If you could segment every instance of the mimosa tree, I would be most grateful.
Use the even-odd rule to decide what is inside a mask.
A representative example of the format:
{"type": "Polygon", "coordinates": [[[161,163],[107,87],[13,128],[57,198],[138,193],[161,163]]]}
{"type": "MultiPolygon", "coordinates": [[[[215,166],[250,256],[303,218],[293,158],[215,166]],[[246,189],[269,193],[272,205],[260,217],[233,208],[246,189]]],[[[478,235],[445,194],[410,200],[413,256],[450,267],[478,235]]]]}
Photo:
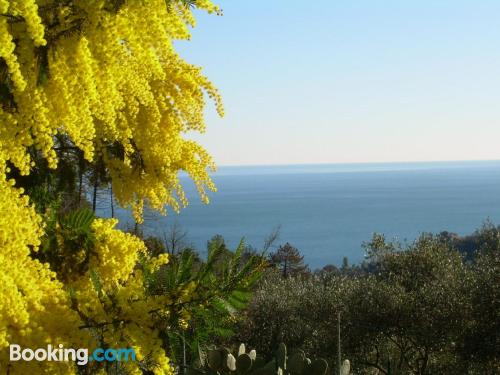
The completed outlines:
{"type": "MultiPolygon", "coordinates": [[[[83,210],[61,213],[54,199],[66,198],[68,187],[78,185],[78,201],[82,192],[82,174],[91,167],[110,182],[119,205],[132,208],[136,221],[141,222],[144,204],[161,212],[167,207],[178,210],[187,203],[177,174],[183,170],[193,179],[203,200],[207,200],[206,189],[215,190],[208,173],[214,166],[209,154],[198,144],[183,137],[189,131],[204,132],[205,96],[213,98],[218,114],[224,114],[218,93],[199,68],[184,61],[174,50],[173,39],[189,39],[189,27],[194,25],[191,3],[175,0],[136,1],[132,0],[0,0],[0,372],[12,374],[43,373],[76,374],[77,367],[71,362],[9,362],[8,349],[10,343],[32,348],[62,344],[66,347],[135,347],[139,361],[122,364],[129,373],[169,374],[172,370],[159,335],[158,323],[169,320],[174,303],[180,306],[196,297],[196,282],[191,281],[168,293],[148,294],[148,281],[168,260],[166,255],[150,256],[140,239],[114,228],[116,220],[95,219],[90,212],[83,210]]],[[[207,0],[197,0],[194,5],[211,13],[219,10],[207,0]]],[[[85,373],[112,370],[95,362],[85,373]]],[[[176,310],[187,319],[190,313],[176,310]]]]}

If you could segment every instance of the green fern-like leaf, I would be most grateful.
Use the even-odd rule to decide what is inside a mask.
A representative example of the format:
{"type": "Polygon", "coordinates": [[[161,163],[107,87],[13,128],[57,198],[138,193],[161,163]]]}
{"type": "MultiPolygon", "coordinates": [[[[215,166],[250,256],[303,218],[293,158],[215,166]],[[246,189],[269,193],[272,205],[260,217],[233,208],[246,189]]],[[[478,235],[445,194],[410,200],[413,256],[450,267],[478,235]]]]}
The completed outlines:
{"type": "Polygon", "coordinates": [[[97,292],[99,297],[101,297],[103,294],[103,287],[102,282],[99,275],[96,271],[92,269],[90,272],[90,276],[92,284],[94,288],[97,292]]]}

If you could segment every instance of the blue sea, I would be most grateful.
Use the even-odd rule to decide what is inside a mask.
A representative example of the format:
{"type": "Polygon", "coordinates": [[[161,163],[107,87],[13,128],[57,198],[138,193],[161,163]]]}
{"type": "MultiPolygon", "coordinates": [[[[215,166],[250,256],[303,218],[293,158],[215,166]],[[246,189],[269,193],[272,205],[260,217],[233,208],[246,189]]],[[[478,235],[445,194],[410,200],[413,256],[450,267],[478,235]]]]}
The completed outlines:
{"type": "MultiPolygon", "coordinates": [[[[255,248],[261,247],[267,235],[280,226],[280,234],[277,244],[288,242],[300,249],[311,269],[320,268],[327,264],[340,264],[345,256],[353,264],[364,259],[363,242],[369,241],[374,232],[383,233],[387,238],[402,241],[415,239],[423,232],[451,231],[462,235],[471,233],[487,219],[500,224],[500,161],[462,162],[390,163],[228,167],[221,167],[213,176],[219,192],[210,194],[210,205],[201,203],[193,186],[186,177],[182,177],[191,204],[179,214],[171,212],[165,217],[147,213],[144,228],[145,233],[161,235],[168,232],[174,223],[187,232],[187,242],[203,253],[208,239],[217,234],[222,235],[229,246],[235,247],[242,237],[255,248]]],[[[124,210],[117,210],[122,226],[131,225],[130,213],[124,210]]]]}

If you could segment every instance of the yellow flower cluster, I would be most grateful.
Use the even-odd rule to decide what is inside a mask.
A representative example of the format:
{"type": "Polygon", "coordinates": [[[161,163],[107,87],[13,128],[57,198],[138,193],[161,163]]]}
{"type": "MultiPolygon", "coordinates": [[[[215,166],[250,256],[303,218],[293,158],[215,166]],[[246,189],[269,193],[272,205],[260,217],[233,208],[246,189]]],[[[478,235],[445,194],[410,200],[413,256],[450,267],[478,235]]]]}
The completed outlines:
{"type": "MultiPolygon", "coordinates": [[[[155,363],[154,374],[172,374],[168,359],[162,347],[153,315],[163,314],[168,315],[168,299],[163,296],[147,296],[142,270],[137,265],[140,257],[146,260],[144,266],[152,269],[168,262],[168,255],[162,255],[157,258],[148,258],[143,242],[131,235],[115,229],[116,220],[96,219],[92,227],[96,235],[95,254],[91,257],[89,271],[69,284],[74,291],[73,302],[79,314],[98,338],[96,345],[107,345],[114,348],[133,347],[140,362],[146,358],[155,363]]],[[[126,364],[128,371],[133,374],[141,374],[137,363],[131,362],[126,364]]]]}
{"type": "MultiPolygon", "coordinates": [[[[145,265],[153,270],[168,261],[167,255],[147,259],[143,242],[131,235],[115,229],[116,221],[97,219],[92,226],[96,237],[95,249],[91,258],[89,271],[77,277],[65,287],[47,265],[30,258],[30,248],[37,250],[41,233],[40,219],[29,205],[28,198],[20,195],[19,191],[0,179],[0,293],[0,369],[9,369],[9,374],[77,374],[72,362],[10,362],[8,356],[8,344],[17,344],[29,348],[45,347],[49,344],[63,344],[67,347],[80,347],[92,349],[106,345],[113,347],[134,347],[139,361],[146,357],[155,363],[154,373],[160,375],[172,373],[151,314],[161,314],[168,316],[169,301],[163,296],[147,296],[142,272],[137,266],[140,255],[147,260],[145,265]],[[96,286],[93,274],[98,275],[100,286],[96,286]],[[70,297],[66,291],[67,287],[74,291],[70,297]]],[[[138,363],[129,361],[126,365],[131,374],[141,374],[138,363]]]]}
{"type": "MultiPolygon", "coordinates": [[[[139,222],[144,203],[163,212],[166,205],[176,210],[187,203],[177,174],[183,170],[193,179],[203,199],[207,200],[205,189],[216,190],[207,172],[215,167],[208,153],[198,144],[183,137],[189,131],[205,131],[203,116],[206,96],[215,101],[217,112],[223,116],[222,104],[216,89],[202,74],[200,68],[183,61],[173,48],[173,39],[189,39],[189,26],[194,26],[194,19],[190,9],[173,0],[126,1],[115,11],[112,1],[0,0],[0,176],[0,316],[0,370],[13,374],[73,374],[76,370],[71,363],[39,362],[8,362],[8,345],[13,343],[30,348],[44,347],[48,344],[63,344],[67,347],[97,347],[104,343],[112,347],[135,347],[139,361],[147,357],[156,363],[154,374],[171,374],[172,370],[150,316],[169,316],[167,297],[146,295],[142,269],[136,265],[141,257],[146,259],[145,267],[158,268],[169,260],[164,256],[148,259],[141,241],[114,228],[116,221],[96,220],[93,225],[96,241],[87,272],[70,278],[69,285],[63,285],[49,268],[35,259],[43,232],[43,224],[21,189],[8,177],[13,167],[22,175],[29,175],[34,165],[33,154],[43,155],[52,169],[58,165],[55,136],[67,136],[90,163],[102,160],[112,179],[113,190],[121,206],[131,206],[139,222]]],[[[208,0],[198,0],[197,7],[211,12],[219,11],[208,0]]],[[[130,373],[141,374],[136,363],[127,362],[130,373]]]]}
{"type": "Polygon", "coordinates": [[[0,372],[12,374],[66,374],[71,373],[70,364],[49,362],[44,363],[34,362],[9,362],[8,344],[16,344],[29,348],[46,347],[48,343],[57,344],[85,346],[89,339],[88,333],[77,329],[81,323],[77,313],[70,308],[69,299],[64,286],[55,279],[55,275],[47,266],[30,257],[30,249],[36,249],[39,244],[41,232],[40,219],[28,204],[28,199],[4,180],[0,179],[0,271],[0,332],[0,372]]]}
{"type": "MultiPolygon", "coordinates": [[[[0,134],[10,138],[5,141],[11,162],[24,174],[29,174],[31,159],[25,148],[34,145],[47,159],[50,166],[55,167],[57,162],[53,139],[56,134],[66,134],[75,145],[83,151],[86,159],[92,161],[102,158],[112,178],[113,190],[122,206],[132,206],[136,219],[140,222],[143,203],[163,212],[166,205],[176,210],[187,203],[177,175],[180,170],[187,172],[196,184],[203,200],[207,201],[206,190],[215,188],[207,172],[215,167],[208,153],[197,143],[183,137],[189,131],[203,132],[205,128],[204,118],[205,96],[212,98],[220,115],[224,114],[217,89],[201,74],[201,69],[182,60],[173,47],[173,39],[189,39],[188,26],[195,22],[189,9],[175,1],[153,0],[148,2],[126,1],[116,13],[106,8],[107,1],[74,0],[70,12],[62,4],[57,14],[58,26],[44,31],[42,22],[50,22],[51,17],[40,18],[36,0],[4,1],[0,1],[0,12],[25,18],[25,23],[9,22],[9,18],[0,16],[0,57],[4,59],[13,88],[15,111],[0,110],[0,118],[11,116],[0,123],[0,134]],[[43,85],[39,82],[45,68],[49,77],[43,85]],[[40,55],[46,56],[47,67],[42,66],[40,55]]],[[[58,8],[58,1],[38,1],[44,9],[58,8]]],[[[218,10],[207,1],[200,1],[196,6],[212,11],[218,10]]]]}

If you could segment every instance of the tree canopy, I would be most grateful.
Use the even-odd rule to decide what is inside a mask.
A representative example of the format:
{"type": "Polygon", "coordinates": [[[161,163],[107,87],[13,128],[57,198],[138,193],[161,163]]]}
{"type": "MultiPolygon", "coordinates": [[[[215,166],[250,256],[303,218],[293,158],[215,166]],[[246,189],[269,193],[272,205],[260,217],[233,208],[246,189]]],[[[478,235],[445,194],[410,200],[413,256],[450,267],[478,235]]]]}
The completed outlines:
{"type": "Polygon", "coordinates": [[[283,277],[293,276],[302,273],[307,270],[307,265],[304,264],[304,256],[300,254],[298,249],[287,242],[279,247],[276,251],[270,254],[270,260],[272,264],[281,270],[283,277]]]}
{"type": "MultiPolygon", "coordinates": [[[[140,223],[144,204],[164,213],[166,205],[177,211],[187,202],[177,174],[183,170],[193,179],[203,200],[207,200],[206,189],[216,189],[208,174],[214,167],[211,157],[200,145],[184,136],[185,132],[205,130],[204,115],[206,96],[214,100],[218,114],[223,115],[222,103],[216,89],[198,67],[183,60],[174,49],[173,40],[189,38],[189,28],[195,24],[190,1],[168,1],[0,0],[0,270],[0,368],[10,374],[51,373],[69,374],[78,371],[73,363],[38,362],[8,363],[8,345],[13,343],[32,348],[43,347],[50,343],[76,348],[115,347],[135,347],[139,362],[122,364],[131,374],[147,371],[157,374],[168,374],[172,372],[157,325],[174,311],[184,314],[182,308],[171,309],[173,303],[186,304],[197,283],[179,284],[176,294],[154,295],[149,292],[146,276],[159,270],[168,260],[167,254],[151,255],[139,238],[115,229],[116,220],[97,219],[81,205],[65,213],[56,197],[66,197],[80,180],[77,202],[81,201],[82,175],[90,169],[95,182],[109,181],[119,204],[132,208],[136,220],[140,223]]],[[[195,7],[212,13],[220,11],[207,0],[196,0],[195,7]]],[[[91,371],[107,370],[94,362],[91,371]]]]}

